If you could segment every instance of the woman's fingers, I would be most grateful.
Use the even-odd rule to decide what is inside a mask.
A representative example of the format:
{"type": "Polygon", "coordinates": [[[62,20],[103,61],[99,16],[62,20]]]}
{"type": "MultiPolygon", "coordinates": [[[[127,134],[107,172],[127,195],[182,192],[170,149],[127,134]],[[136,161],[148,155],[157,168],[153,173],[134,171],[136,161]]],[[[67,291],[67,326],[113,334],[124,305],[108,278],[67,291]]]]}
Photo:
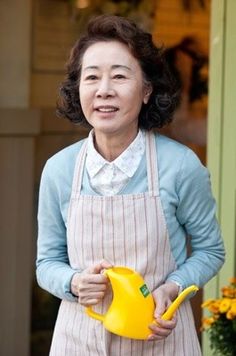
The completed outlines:
{"type": "Polygon", "coordinates": [[[88,288],[92,288],[95,285],[96,288],[98,288],[102,285],[106,285],[108,281],[108,279],[105,275],[99,274],[83,274],[85,275],[81,275],[79,282],[79,290],[88,288]]]}
{"type": "Polygon", "coordinates": [[[152,332],[149,336],[147,340],[160,340],[166,338],[172,331],[175,327],[177,322],[176,316],[173,317],[172,320],[162,320],[161,317],[168,308],[172,302],[178,295],[178,287],[175,283],[171,282],[167,282],[159,287],[153,292],[153,297],[155,302],[156,308],[155,306],[154,316],[156,323],[151,324],[149,327],[152,332]]]}
{"type": "Polygon", "coordinates": [[[95,292],[88,294],[79,296],[78,300],[81,305],[86,306],[90,306],[98,304],[100,300],[104,297],[105,293],[106,292],[95,292]]]}
{"type": "Polygon", "coordinates": [[[106,260],[103,260],[98,263],[99,264],[94,265],[87,269],[87,273],[96,274],[97,274],[101,273],[103,269],[105,269],[113,267],[113,266],[110,262],[106,260]]]}
{"type": "Polygon", "coordinates": [[[178,287],[175,283],[171,282],[169,282],[164,284],[159,287],[153,292],[153,296],[156,306],[154,314],[154,317],[157,318],[161,316],[166,311],[173,300],[177,297],[178,293],[178,287]]]}
{"type": "Polygon", "coordinates": [[[108,281],[106,276],[102,275],[91,275],[93,274],[84,276],[82,277],[78,285],[78,290],[79,300],[78,298],[79,303],[83,305],[84,306],[94,305],[99,303],[102,298],[103,300],[107,287],[107,283],[108,281]]]}
{"type": "Polygon", "coordinates": [[[149,336],[148,339],[149,340],[160,340],[165,338],[170,335],[170,334],[175,327],[176,327],[177,319],[175,316],[172,320],[169,320],[167,321],[157,317],[156,322],[148,326],[152,332],[149,336]]]}
{"type": "Polygon", "coordinates": [[[77,285],[78,297],[78,302],[85,306],[94,305],[100,302],[100,300],[104,297],[109,281],[106,275],[102,273],[103,270],[112,267],[111,263],[103,259],[102,261],[88,268],[82,272],[79,276],[77,285]]]}

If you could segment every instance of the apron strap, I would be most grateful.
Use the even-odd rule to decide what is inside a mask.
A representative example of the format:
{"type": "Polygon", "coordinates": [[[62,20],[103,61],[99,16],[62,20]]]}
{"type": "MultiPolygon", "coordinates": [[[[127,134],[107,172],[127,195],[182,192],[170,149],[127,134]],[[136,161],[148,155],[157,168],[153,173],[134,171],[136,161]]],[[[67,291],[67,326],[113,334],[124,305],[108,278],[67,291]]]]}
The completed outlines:
{"type": "Polygon", "coordinates": [[[84,168],[86,156],[87,148],[87,143],[88,139],[85,139],[80,150],[78,155],[77,155],[75,167],[74,172],[72,187],[72,192],[71,196],[72,198],[76,196],[76,195],[80,195],[83,177],[84,168]]]}
{"type": "Polygon", "coordinates": [[[148,131],[147,133],[146,131],[146,151],[147,171],[148,185],[148,189],[150,196],[159,196],[159,184],[158,165],[158,161],[156,145],[156,141],[155,136],[153,132],[148,131]]]}

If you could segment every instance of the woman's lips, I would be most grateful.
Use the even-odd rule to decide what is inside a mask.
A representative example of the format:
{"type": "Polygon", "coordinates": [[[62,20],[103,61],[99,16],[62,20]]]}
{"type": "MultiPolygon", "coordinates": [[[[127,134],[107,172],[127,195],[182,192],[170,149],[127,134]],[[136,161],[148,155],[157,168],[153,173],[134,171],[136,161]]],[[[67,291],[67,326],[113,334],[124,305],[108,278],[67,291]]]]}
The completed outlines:
{"type": "Polygon", "coordinates": [[[95,109],[97,112],[104,113],[110,113],[115,112],[119,110],[117,107],[113,106],[109,106],[105,105],[107,106],[99,106],[95,107],[95,109]]]}

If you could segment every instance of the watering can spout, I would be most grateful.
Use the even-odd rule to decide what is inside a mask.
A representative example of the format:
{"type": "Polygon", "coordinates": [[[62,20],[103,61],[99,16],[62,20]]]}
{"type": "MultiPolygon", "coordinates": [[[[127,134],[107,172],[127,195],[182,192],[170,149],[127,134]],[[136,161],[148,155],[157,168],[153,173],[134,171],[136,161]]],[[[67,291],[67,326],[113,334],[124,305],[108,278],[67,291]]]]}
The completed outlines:
{"type": "Polygon", "coordinates": [[[195,285],[191,285],[191,286],[183,290],[179,295],[172,303],[165,313],[163,314],[161,318],[164,320],[171,320],[174,314],[180,305],[190,293],[192,293],[197,291],[200,289],[195,285]]]}

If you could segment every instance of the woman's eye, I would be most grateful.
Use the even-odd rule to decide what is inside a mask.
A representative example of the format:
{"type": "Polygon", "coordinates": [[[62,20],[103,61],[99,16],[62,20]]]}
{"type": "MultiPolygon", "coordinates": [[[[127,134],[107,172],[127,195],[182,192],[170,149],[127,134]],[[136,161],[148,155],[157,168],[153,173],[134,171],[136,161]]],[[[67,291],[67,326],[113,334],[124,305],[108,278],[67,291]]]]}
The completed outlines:
{"type": "Polygon", "coordinates": [[[115,77],[113,78],[118,79],[125,79],[125,76],[122,74],[117,74],[113,76],[115,77]]]}
{"type": "Polygon", "coordinates": [[[95,75],[89,75],[85,77],[85,80],[92,81],[97,79],[97,76],[95,75]]]}

